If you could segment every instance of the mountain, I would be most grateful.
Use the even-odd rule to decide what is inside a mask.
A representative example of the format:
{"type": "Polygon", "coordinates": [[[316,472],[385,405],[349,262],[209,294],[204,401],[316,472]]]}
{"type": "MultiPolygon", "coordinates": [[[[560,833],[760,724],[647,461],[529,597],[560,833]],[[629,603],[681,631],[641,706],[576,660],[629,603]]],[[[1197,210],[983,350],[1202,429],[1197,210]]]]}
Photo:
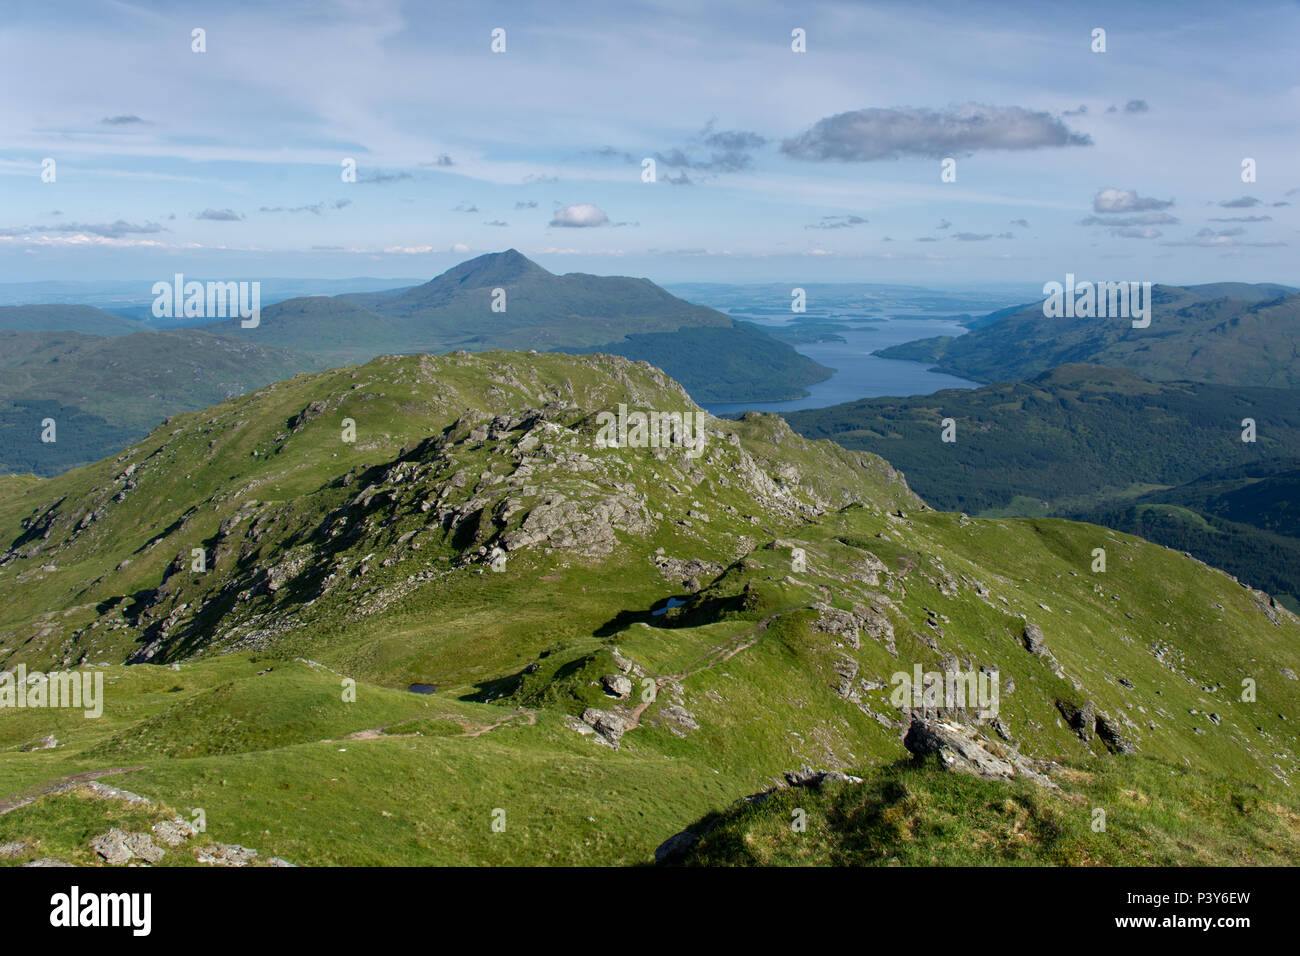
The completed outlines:
{"type": "Polygon", "coordinates": [[[679,380],[701,401],[783,400],[806,395],[805,385],[828,378],[831,371],[749,324],[740,323],[719,312],[678,299],[646,279],[573,273],[556,276],[512,249],[465,261],[423,285],[389,292],[292,299],[264,309],[257,329],[242,329],[237,319],[209,325],[208,330],[253,342],[320,354],[330,365],[364,361],[381,354],[511,349],[584,353],[605,352],[657,364],[679,380]],[[700,349],[708,349],[724,371],[717,377],[715,364],[701,360],[700,349]],[[494,312],[494,299],[505,307],[494,312]]]}
{"type": "Polygon", "coordinates": [[[979,513],[1008,508],[1016,497],[1032,498],[1040,511],[1075,501],[1129,496],[1135,488],[1182,484],[1214,470],[1300,454],[1300,398],[1294,390],[1184,382],[1152,382],[1127,369],[1067,364],[1020,382],[1006,382],[973,389],[951,389],[924,396],[871,398],[825,408],[788,412],[784,416],[795,430],[809,438],[829,438],[847,447],[880,454],[907,472],[916,491],[935,507],[979,513]],[[1242,419],[1256,419],[1256,442],[1242,442],[1242,419]],[[955,442],[940,441],[945,418],[955,421],[955,442]]]}
{"type": "Polygon", "coordinates": [[[1263,461],[1212,472],[1180,485],[1149,492],[1126,501],[1065,509],[1061,512],[1074,519],[1103,524],[1191,554],[1271,593],[1292,610],[1300,612],[1300,461],[1294,458],[1263,461]]]}
{"type": "Polygon", "coordinates": [[[1296,818],[1298,621],[1268,598],[1181,554],[1111,530],[1058,519],[977,519],[929,510],[882,458],[799,437],[777,416],[712,419],[660,370],[612,356],[484,352],[390,357],[282,381],[173,420],[114,457],[47,479],[0,479],[0,667],[79,668],[104,678],[103,715],[90,721],[71,709],[11,709],[0,726],[0,841],[14,846],[4,864],[46,857],[93,864],[104,813],[133,833],[203,807],[207,832],[161,851],[164,864],[238,852],[303,864],[644,864],[654,859],[746,862],[709,822],[743,810],[776,815],[745,844],[760,854],[793,800],[808,812],[807,860],[817,860],[828,834],[891,839],[900,859],[940,845],[954,862],[1300,862],[1286,826],[1296,818]],[[969,701],[891,701],[898,676],[967,673],[1002,689],[992,712],[969,701]],[[658,448],[610,441],[619,408],[676,415],[658,448]],[[1110,834],[1089,826],[1098,802],[1109,812],[1110,834]],[[94,789],[67,775],[105,774],[94,789]]]}
{"type": "Polygon", "coordinates": [[[120,336],[148,330],[147,326],[140,322],[119,316],[95,307],[84,305],[23,305],[19,306],[0,306],[0,330],[27,331],[56,331],[75,332],[101,336],[120,336]]]}
{"type": "Polygon", "coordinates": [[[1287,500],[1295,491],[1294,479],[1276,460],[1300,455],[1300,397],[1295,390],[1227,386],[1190,382],[1151,382],[1126,369],[1067,364],[1027,380],[906,398],[881,398],[785,414],[793,429],[810,438],[830,438],[846,447],[880,454],[904,469],[917,493],[936,507],[987,515],[1061,515],[1119,529],[1192,554],[1291,601],[1300,593],[1300,539],[1287,500]],[[1258,440],[1243,443],[1241,420],[1255,418],[1258,440]],[[940,441],[945,417],[955,421],[955,442],[940,441]],[[1177,518],[1166,508],[1152,510],[1155,505],[1178,505],[1177,518]]]}
{"type": "Polygon", "coordinates": [[[1269,460],[1215,471],[1179,486],[1136,499],[1139,504],[1149,499],[1192,508],[1233,522],[1253,524],[1263,530],[1290,537],[1300,538],[1300,460],[1295,457],[1269,460]]]}
{"type": "Polygon", "coordinates": [[[1153,286],[1150,327],[1134,329],[1129,318],[1046,318],[1041,302],[994,314],[972,323],[972,331],[959,337],[936,337],[881,350],[882,357],[933,363],[942,371],[984,382],[1029,378],[1055,366],[1076,363],[1126,367],[1153,381],[1192,380],[1231,385],[1255,385],[1284,388],[1300,387],[1300,293],[1290,292],[1268,298],[1260,298],[1274,287],[1255,288],[1251,298],[1206,298],[1194,290],[1214,292],[1224,289],[1243,295],[1235,283],[1193,287],[1153,286]]]}
{"type": "Polygon", "coordinates": [[[168,415],[199,409],[263,385],[322,365],[314,356],[238,341],[195,330],[163,332],[138,331],[113,337],[56,331],[0,331],[0,470],[51,475],[98,459],[140,439],[168,415]],[[54,443],[41,441],[42,421],[48,417],[57,423],[54,443]]]}

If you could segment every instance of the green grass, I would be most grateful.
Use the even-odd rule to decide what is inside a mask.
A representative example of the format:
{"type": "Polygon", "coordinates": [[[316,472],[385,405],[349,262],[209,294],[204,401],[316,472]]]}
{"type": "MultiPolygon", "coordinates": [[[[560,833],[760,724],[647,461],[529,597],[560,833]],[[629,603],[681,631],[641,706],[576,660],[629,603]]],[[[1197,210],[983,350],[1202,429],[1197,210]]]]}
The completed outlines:
{"type": "MultiPolygon", "coordinates": [[[[1130,535],[1063,519],[971,519],[927,509],[883,460],[798,436],[773,415],[714,422],[705,455],[594,447],[593,412],[625,402],[658,409],[691,408],[684,393],[655,369],[606,358],[492,354],[399,357],[293,379],[171,422],[119,457],[50,479],[0,481],[0,526],[13,544],[0,558],[0,665],[48,669],[107,663],[104,717],[49,710],[6,711],[0,721],[0,801],[84,771],[140,767],[105,779],[179,812],[206,811],[210,837],[304,864],[647,863],[663,839],[801,766],[879,769],[906,757],[890,696],[892,673],[940,667],[945,655],[997,668],[1005,685],[1000,716],[1027,755],[1123,776],[1147,761],[1270,793],[1296,774],[1296,649],[1300,623],[1266,611],[1226,575],[1130,535]],[[488,572],[481,553],[561,495],[584,504],[625,500],[644,520],[617,526],[606,550],[589,551],[562,536],[511,549],[504,573],[488,572]],[[1112,758],[1065,727],[1055,701],[1092,701],[1132,738],[1140,758],[1112,758]],[[818,605],[882,608],[894,631],[895,652],[862,630],[859,644],[818,628],[818,605]],[[646,678],[659,689],[615,751],[572,727],[586,708],[633,710],[646,678]],[[655,569],[659,553],[702,563],[696,591],[655,569]],[[630,702],[614,701],[599,685],[624,660],[638,668],[630,702]],[[1065,677],[1023,647],[1025,617],[1040,625],[1065,677]],[[550,403],[548,424],[484,427],[496,415],[550,403]],[[851,700],[836,693],[847,660],[857,669],[851,700]],[[190,547],[208,553],[207,573],[189,571],[190,547]],[[685,603],[660,617],[649,612],[671,594],[685,603]],[[24,752],[22,747],[53,733],[57,749],[24,752]],[[340,441],[342,418],[356,419],[357,442],[340,441]],[[154,663],[120,666],[147,645],[154,663]],[[1097,547],[1107,550],[1107,571],[1091,572],[1097,547]],[[431,696],[407,692],[414,682],[437,684],[431,696]],[[806,551],[806,569],[793,570],[792,547],[806,551]],[[493,810],[505,810],[506,831],[493,831],[493,810]],[[1241,699],[1245,678],[1256,682],[1256,700],[1241,699]],[[344,679],[356,681],[356,702],[344,701],[344,679]]],[[[58,794],[0,816],[0,836],[82,853],[88,825],[58,794]]],[[[1073,844],[1045,841],[1025,861],[1072,860],[1073,844]]],[[[930,818],[943,819],[943,799],[962,801],[961,782],[937,784],[930,818]]],[[[1154,839],[1131,850],[1133,859],[1164,860],[1169,848],[1154,839]]],[[[575,535],[595,519],[584,512],[565,531],[575,535]]],[[[1168,806],[1187,793],[1173,780],[1168,806]]]]}
{"type": "Polygon", "coordinates": [[[705,835],[680,862],[696,865],[793,866],[939,866],[1040,865],[1063,866],[1296,866],[1300,858],[1300,807],[1293,795],[1139,757],[1124,761],[1094,761],[1081,768],[1061,768],[1052,775],[1060,788],[1053,791],[1023,780],[1000,782],[908,764],[866,770],[864,784],[828,783],[819,790],[789,789],[759,804],[741,804],[697,822],[692,829],[705,835]],[[804,829],[795,828],[801,810],[804,829]]]}

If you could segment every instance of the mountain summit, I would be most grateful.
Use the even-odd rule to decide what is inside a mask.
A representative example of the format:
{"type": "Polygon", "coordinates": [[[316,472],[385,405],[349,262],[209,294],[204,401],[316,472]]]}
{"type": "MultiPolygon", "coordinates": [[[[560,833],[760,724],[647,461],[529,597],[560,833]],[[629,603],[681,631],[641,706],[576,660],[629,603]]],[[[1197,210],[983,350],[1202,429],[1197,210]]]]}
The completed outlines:
{"type": "Polygon", "coordinates": [[[502,349],[615,354],[657,365],[681,382],[697,401],[773,401],[803,396],[806,385],[828,378],[831,371],[748,323],[741,323],[716,310],[686,302],[644,278],[551,273],[512,248],[465,261],[422,285],[386,292],[292,299],[264,309],[259,327],[244,330],[237,320],[213,324],[213,332],[318,354],[332,364],[350,364],[388,353],[475,351],[502,349]]]}
{"type": "Polygon", "coordinates": [[[554,277],[554,275],[516,250],[512,248],[498,253],[489,253],[463,262],[441,274],[421,288],[431,287],[465,289],[473,289],[518,282],[530,278],[554,277]]]}

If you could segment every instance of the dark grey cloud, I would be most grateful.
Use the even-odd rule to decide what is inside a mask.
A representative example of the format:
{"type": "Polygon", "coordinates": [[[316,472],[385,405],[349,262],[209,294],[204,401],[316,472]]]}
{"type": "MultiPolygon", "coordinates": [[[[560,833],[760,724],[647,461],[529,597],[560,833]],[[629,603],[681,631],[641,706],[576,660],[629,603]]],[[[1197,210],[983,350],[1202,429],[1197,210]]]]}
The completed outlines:
{"type": "Polygon", "coordinates": [[[1026,150],[1053,147],[1091,145],[1091,137],[1074,132],[1058,119],[1045,112],[1037,112],[1018,107],[995,107],[971,103],[942,110],[919,108],[873,108],[841,113],[818,121],[807,131],[782,143],[781,152],[796,159],[856,162],[899,158],[909,156],[936,158],[970,154],[981,150],[1026,150]]]}
{"type": "Polygon", "coordinates": [[[1128,100],[1124,107],[1125,113],[1144,113],[1149,111],[1149,106],[1145,100],[1139,99],[1128,100]]]}
{"type": "Polygon", "coordinates": [[[100,122],[104,125],[115,126],[138,125],[153,125],[135,114],[124,114],[103,118],[100,122]]]}
{"type": "Polygon", "coordinates": [[[230,209],[224,209],[218,210],[209,208],[197,213],[193,214],[194,219],[227,222],[232,221],[240,221],[244,219],[244,216],[230,209]]]}
{"type": "Polygon", "coordinates": [[[823,216],[819,222],[813,224],[805,225],[805,229],[838,229],[851,228],[855,226],[868,223],[868,219],[855,215],[839,215],[835,216],[823,216]]]}
{"type": "Polygon", "coordinates": [[[1261,204],[1261,200],[1255,197],[1248,196],[1244,196],[1236,199],[1222,201],[1217,204],[1224,208],[1250,208],[1261,204]]]}
{"type": "MultiPolygon", "coordinates": [[[[665,176],[663,180],[673,185],[692,185],[695,181],[685,174],[687,170],[705,173],[729,173],[751,168],[753,161],[753,153],[767,144],[770,140],[758,133],[745,130],[720,130],[716,128],[716,120],[711,119],[701,131],[691,136],[684,146],[655,151],[650,154],[657,164],[678,171],[678,176],[665,176]]],[[[629,164],[640,164],[644,157],[607,145],[590,153],[602,159],[613,159],[629,164]]]]}
{"type": "Polygon", "coordinates": [[[696,161],[689,167],[700,171],[719,172],[734,172],[746,169],[752,165],[754,152],[768,144],[768,138],[756,132],[744,130],[717,130],[716,119],[710,119],[696,139],[710,154],[709,159],[696,161]]]}
{"type": "Polygon", "coordinates": [[[707,159],[693,157],[681,149],[675,148],[666,152],[655,152],[653,156],[658,164],[677,169],[687,169],[705,172],[735,172],[750,168],[753,160],[752,153],[746,150],[728,149],[713,151],[707,159]]]}
{"type": "Polygon", "coordinates": [[[751,131],[713,131],[711,122],[706,128],[703,138],[704,145],[712,148],[730,152],[751,151],[761,148],[767,144],[768,140],[759,134],[751,131]]]}
{"type": "Polygon", "coordinates": [[[1148,197],[1142,197],[1134,190],[1124,190],[1111,187],[1106,187],[1098,191],[1093,200],[1093,208],[1095,212],[1104,214],[1137,212],[1166,209],[1175,204],[1173,200],[1160,200],[1148,197]]]}

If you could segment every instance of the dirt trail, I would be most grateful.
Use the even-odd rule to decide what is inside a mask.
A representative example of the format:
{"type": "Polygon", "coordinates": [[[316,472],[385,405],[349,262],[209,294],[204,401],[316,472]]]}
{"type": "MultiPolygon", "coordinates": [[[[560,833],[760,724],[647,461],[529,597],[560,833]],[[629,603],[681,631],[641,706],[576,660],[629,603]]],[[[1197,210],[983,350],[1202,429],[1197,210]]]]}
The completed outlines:
{"type": "MultiPolygon", "coordinates": [[[[536,724],[536,712],[521,707],[493,724],[479,724],[462,715],[450,714],[438,714],[432,719],[444,719],[460,724],[464,729],[462,733],[450,736],[468,738],[478,737],[508,724],[520,717],[524,717],[523,726],[531,726],[536,724]]],[[[422,736],[416,733],[400,734],[386,734],[387,725],[360,731],[345,736],[342,740],[360,740],[377,739],[383,737],[397,738],[422,736]]]]}
{"type": "Polygon", "coordinates": [[[678,673],[655,679],[655,695],[649,701],[643,700],[633,709],[625,722],[625,732],[636,728],[644,711],[657,700],[660,689],[670,682],[679,682],[729,660],[736,655],[755,644],[777,615],[768,615],[751,628],[710,649],[678,673]]]}

